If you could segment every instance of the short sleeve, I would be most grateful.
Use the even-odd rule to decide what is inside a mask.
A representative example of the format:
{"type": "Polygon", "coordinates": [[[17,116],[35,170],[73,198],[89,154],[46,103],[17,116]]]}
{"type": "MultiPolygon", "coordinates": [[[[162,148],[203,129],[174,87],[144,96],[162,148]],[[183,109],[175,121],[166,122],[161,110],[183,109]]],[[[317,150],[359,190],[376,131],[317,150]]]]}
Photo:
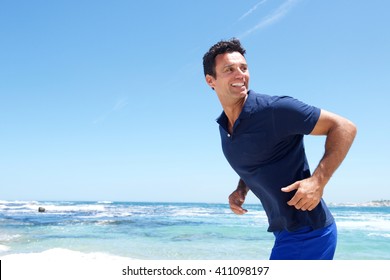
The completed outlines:
{"type": "Polygon", "coordinates": [[[291,97],[286,96],[282,96],[276,100],[272,105],[273,109],[273,123],[275,134],[280,137],[282,137],[299,134],[306,135],[311,133],[315,126],[319,118],[320,114],[320,109],[314,106],[309,105],[291,97]]]}

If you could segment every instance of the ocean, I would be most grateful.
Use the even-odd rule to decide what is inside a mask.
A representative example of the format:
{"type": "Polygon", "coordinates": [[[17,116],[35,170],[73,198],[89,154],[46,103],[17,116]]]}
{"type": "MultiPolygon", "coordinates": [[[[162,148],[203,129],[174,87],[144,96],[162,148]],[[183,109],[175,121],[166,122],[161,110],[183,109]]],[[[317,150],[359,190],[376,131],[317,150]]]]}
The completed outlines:
{"type": "MultiPolygon", "coordinates": [[[[71,252],[75,254],[101,254],[141,260],[267,260],[273,244],[273,234],[267,231],[267,219],[261,205],[244,205],[248,210],[247,214],[240,216],[234,215],[226,204],[188,203],[147,203],[102,201],[94,202],[54,201],[0,201],[0,257],[12,254],[44,253],[52,250],[71,252]],[[46,211],[38,212],[39,207],[43,207],[46,211]]],[[[338,245],[335,256],[335,260],[390,260],[390,207],[354,205],[331,205],[330,208],[336,220],[339,234],[338,245]]]]}

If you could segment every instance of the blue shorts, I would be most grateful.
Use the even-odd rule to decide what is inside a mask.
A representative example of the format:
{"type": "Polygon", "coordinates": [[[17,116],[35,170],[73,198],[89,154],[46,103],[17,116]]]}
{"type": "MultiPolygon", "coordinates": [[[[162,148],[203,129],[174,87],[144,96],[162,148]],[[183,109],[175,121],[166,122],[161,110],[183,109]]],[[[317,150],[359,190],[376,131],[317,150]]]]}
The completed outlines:
{"type": "Polygon", "coordinates": [[[337,228],[335,223],[332,224],[324,228],[314,230],[310,227],[306,227],[294,232],[289,232],[285,230],[274,232],[275,238],[275,243],[271,253],[270,260],[332,260],[336,249],[337,239],[337,228]]]}

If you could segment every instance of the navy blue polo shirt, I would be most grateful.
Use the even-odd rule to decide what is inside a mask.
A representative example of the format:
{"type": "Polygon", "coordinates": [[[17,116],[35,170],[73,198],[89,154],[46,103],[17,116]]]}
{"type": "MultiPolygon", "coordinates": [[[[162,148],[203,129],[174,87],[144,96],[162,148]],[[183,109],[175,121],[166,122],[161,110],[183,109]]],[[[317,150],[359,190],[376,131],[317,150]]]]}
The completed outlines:
{"type": "Polygon", "coordinates": [[[281,188],[303,179],[311,176],[307,159],[305,153],[303,137],[311,132],[316,124],[320,115],[320,109],[306,104],[296,99],[286,96],[270,96],[249,91],[248,96],[241,113],[234,125],[232,135],[228,131],[228,119],[224,112],[217,120],[219,124],[223,153],[231,166],[250,189],[260,200],[268,218],[269,226],[268,231],[275,231],[282,230],[295,231],[306,226],[310,226],[314,229],[321,228],[329,225],[335,220],[323,200],[319,204],[313,211],[302,211],[286,204],[294,195],[295,191],[287,193],[281,191],[281,188]]]}

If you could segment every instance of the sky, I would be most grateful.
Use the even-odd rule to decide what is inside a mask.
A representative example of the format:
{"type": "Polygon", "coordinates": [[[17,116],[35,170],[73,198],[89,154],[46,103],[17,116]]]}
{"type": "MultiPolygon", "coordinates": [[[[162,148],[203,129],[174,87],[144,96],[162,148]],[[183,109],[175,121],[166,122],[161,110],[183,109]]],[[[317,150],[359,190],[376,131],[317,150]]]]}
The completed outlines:
{"type": "MultiPolygon", "coordinates": [[[[186,0],[144,1],[122,0],[109,1],[95,0],[2,0],[0,8],[0,200],[92,200],[163,202],[206,202],[227,203],[227,197],[236,187],[238,178],[223,156],[216,119],[222,110],[216,95],[205,83],[201,59],[211,45],[222,39],[239,38],[247,51],[246,57],[251,75],[250,89],[270,95],[289,95],[310,104],[346,117],[358,126],[358,135],[348,155],[325,189],[324,200],[334,203],[356,203],[390,198],[389,168],[390,38],[390,2],[385,0],[360,1],[268,0],[186,0]]],[[[323,153],[325,137],[305,136],[305,145],[310,166],[314,170],[323,153]]],[[[249,193],[247,203],[257,203],[258,199],[249,193]]]]}

